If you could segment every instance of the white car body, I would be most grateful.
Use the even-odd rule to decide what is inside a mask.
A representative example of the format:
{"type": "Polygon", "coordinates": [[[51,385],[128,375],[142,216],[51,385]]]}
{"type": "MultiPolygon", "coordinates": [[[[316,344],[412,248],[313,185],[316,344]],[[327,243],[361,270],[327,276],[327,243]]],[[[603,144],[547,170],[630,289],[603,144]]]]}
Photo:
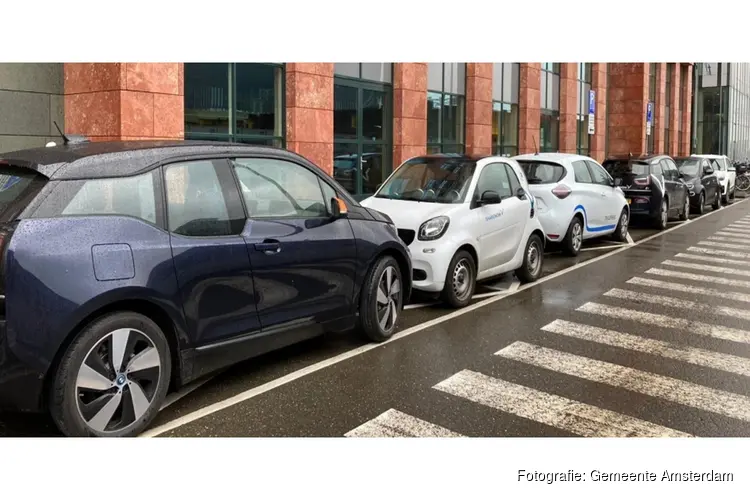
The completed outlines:
{"type": "Polygon", "coordinates": [[[394,171],[373,196],[362,201],[361,205],[385,213],[393,220],[400,233],[414,231],[413,241],[405,240],[411,252],[413,268],[416,275],[424,271],[423,279],[414,279],[413,288],[427,292],[441,292],[444,287],[449,266],[455,254],[461,249],[467,249],[476,259],[477,281],[492,277],[521,268],[524,261],[524,250],[532,233],[537,234],[544,246],[544,238],[541,225],[535,211],[533,197],[529,195],[529,186],[518,163],[508,158],[495,156],[476,160],[476,166],[471,180],[467,182],[460,203],[448,203],[428,202],[403,199],[378,198],[378,194],[385,189],[389,181],[405,164],[394,171]],[[523,199],[516,195],[505,197],[497,204],[477,205],[475,201],[478,181],[487,167],[495,164],[507,165],[512,169],[526,194],[523,199]],[[440,216],[447,216],[450,221],[444,233],[437,239],[425,241],[420,238],[420,227],[428,221],[440,216]]]}
{"type": "MultiPolygon", "coordinates": [[[[521,163],[528,162],[537,162],[557,164],[566,170],[558,176],[541,179],[543,183],[529,182],[529,189],[537,201],[539,217],[546,236],[549,241],[560,242],[564,240],[574,217],[579,216],[583,222],[583,240],[614,234],[624,208],[628,213],[628,222],[630,217],[628,201],[621,189],[615,186],[614,180],[600,164],[591,158],[572,154],[550,153],[519,155],[513,158],[521,163]],[[596,170],[599,182],[577,182],[574,167],[574,162],[583,162],[587,168],[593,181],[596,170]],[[563,199],[552,192],[557,188],[562,188],[561,192],[565,192],[564,186],[571,191],[563,199]]],[[[552,171],[548,170],[544,175],[551,175],[552,171]]],[[[560,170],[556,168],[555,173],[560,170]]]]}
{"type": "Polygon", "coordinates": [[[694,154],[690,156],[701,158],[705,158],[710,160],[714,160],[718,168],[715,168],[717,176],[722,188],[722,198],[725,203],[729,201],[734,196],[736,179],[736,170],[727,156],[723,155],[703,154],[694,154]]]}

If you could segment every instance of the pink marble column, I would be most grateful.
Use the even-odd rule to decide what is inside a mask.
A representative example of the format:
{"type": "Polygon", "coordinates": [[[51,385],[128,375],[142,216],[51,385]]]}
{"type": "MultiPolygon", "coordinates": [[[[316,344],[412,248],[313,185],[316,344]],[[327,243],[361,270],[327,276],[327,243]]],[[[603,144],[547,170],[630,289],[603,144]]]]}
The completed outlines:
{"type": "Polygon", "coordinates": [[[577,121],[578,99],[578,84],[577,79],[578,67],[578,63],[560,63],[560,119],[559,142],[559,151],[563,153],[577,153],[577,121]]]}
{"type": "Polygon", "coordinates": [[[427,128],[427,63],[394,63],[393,86],[393,169],[397,168],[400,164],[412,157],[426,154],[427,128]]]}
{"type": "Polygon", "coordinates": [[[607,63],[594,63],[592,66],[592,88],[595,92],[596,105],[595,106],[595,129],[594,134],[590,136],[590,140],[589,155],[593,158],[600,162],[604,161],[606,154],[606,147],[607,125],[606,121],[607,111],[607,63]]]}
{"type": "Polygon", "coordinates": [[[519,112],[519,154],[531,153],[537,150],[540,146],[540,101],[541,97],[540,93],[541,63],[520,63],[519,112]]]}
{"type": "Polygon", "coordinates": [[[492,155],[492,87],[493,63],[467,63],[466,102],[466,153],[472,155],[492,155]]]}
{"type": "Polygon", "coordinates": [[[645,153],[647,139],[645,125],[648,97],[648,80],[649,76],[648,63],[609,63],[609,128],[607,132],[609,136],[609,154],[629,154],[638,155],[645,153]]]}

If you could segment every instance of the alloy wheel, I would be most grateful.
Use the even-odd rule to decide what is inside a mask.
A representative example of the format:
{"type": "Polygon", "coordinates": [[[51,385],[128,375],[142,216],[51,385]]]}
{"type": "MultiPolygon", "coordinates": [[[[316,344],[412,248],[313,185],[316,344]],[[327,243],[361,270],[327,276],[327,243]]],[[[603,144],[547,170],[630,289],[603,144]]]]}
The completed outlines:
{"type": "Polygon", "coordinates": [[[572,243],[573,249],[577,252],[579,251],[582,245],[582,228],[580,222],[576,221],[573,226],[572,233],[572,243]]]}
{"type": "Polygon", "coordinates": [[[397,276],[396,271],[391,265],[384,269],[378,282],[377,299],[377,320],[381,329],[386,332],[390,330],[396,323],[399,314],[398,309],[401,293],[401,283],[397,276]]]}
{"type": "Polygon", "coordinates": [[[539,271],[541,264],[541,258],[542,252],[538,242],[535,240],[531,242],[527,251],[527,270],[532,276],[536,276],[539,271]]]}
{"type": "Polygon", "coordinates": [[[451,286],[452,286],[455,297],[460,301],[464,300],[469,293],[471,293],[471,285],[473,277],[471,267],[467,259],[463,258],[454,267],[451,286]]]}
{"type": "Polygon", "coordinates": [[[666,227],[668,223],[668,207],[666,201],[664,201],[665,202],[662,202],[661,211],[661,215],[662,227],[666,227]]]}
{"type": "Polygon", "coordinates": [[[95,344],[85,357],[76,377],[76,392],[78,413],[88,427],[99,433],[106,434],[121,431],[139,421],[151,406],[162,376],[161,363],[159,353],[152,339],[138,329],[122,328],[110,332],[95,344]]]}
{"type": "Polygon", "coordinates": [[[684,209],[685,219],[689,218],[690,212],[690,202],[689,197],[686,196],[685,204],[684,209]]]}
{"type": "Polygon", "coordinates": [[[624,212],[623,212],[620,219],[621,235],[622,239],[626,239],[627,238],[628,228],[628,222],[629,224],[628,215],[624,212]]]}

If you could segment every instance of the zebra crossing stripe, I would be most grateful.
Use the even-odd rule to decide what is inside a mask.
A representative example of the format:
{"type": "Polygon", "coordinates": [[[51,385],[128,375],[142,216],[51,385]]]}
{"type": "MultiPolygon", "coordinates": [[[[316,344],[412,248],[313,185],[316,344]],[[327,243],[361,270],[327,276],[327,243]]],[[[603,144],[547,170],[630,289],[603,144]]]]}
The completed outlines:
{"type": "Polygon", "coordinates": [[[636,310],[590,302],[588,302],[575,310],[606,317],[633,321],[668,329],[680,329],[695,334],[718,339],[750,344],[750,331],[695,321],[636,310]]]}
{"type": "Polygon", "coordinates": [[[662,265],[685,268],[695,270],[705,271],[740,276],[745,276],[750,277],[750,270],[747,270],[702,264],[669,260],[665,260],[662,265]]]}
{"type": "Polygon", "coordinates": [[[727,237],[725,236],[710,236],[706,239],[713,241],[720,241],[733,243],[737,243],[750,244],[748,240],[749,239],[727,237]]]}
{"type": "Polygon", "coordinates": [[[581,436],[592,437],[690,437],[688,434],[632,417],[577,401],[551,394],[468,370],[463,370],[433,387],[441,391],[482,405],[570,432],[581,436]]]}
{"type": "Polygon", "coordinates": [[[675,271],[665,269],[651,268],[644,272],[647,274],[651,274],[665,277],[669,277],[693,280],[702,282],[719,284],[739,287],[750,288],[750,282],[742,280],[736,280],[720,277],[675,271]]]}
{"type": "Polygon", "coordinates": [[[697,244],[712,247],[724,248],[742,250],[750,250],[750,245],[743,245],[731,243],[718,242],[712,241],[702,241],[697,244]]]}
{"type": "Polygon", "coordinates": [[[750,266],[750,261],[709,256],[705,255],[696,255],[685,253],[679,253],[675,255],[675,258],[679,258],[707,262],[719,263],[726,264],[744,266],[750,266]]]}
{"type": "Polygon", "coordinates": [[[462,437],[462,435],[426,421],[417,418],[394,409],[390,409],[377,417],[369,421],[346,433],[344,437],[462,437]]]}
{"type": "Polygon", "coordinates": [[[689,247],[686,251],[697,253],[728,256],[730,257],[745,258],[745,259],[750,258],[750,253],[746,253],[734,251],[714,249],[698,247],[689,247]]]}
{"type": "Polygon", "coordinates": [[[621,332],[558,319],[543,327],[542,330],[548,332],[639,352],[656,356],[660,356],[687,363],[745,376],[750,376],[750,359],[687,346],[679,345],[654,339],[642,337],[621,332]]]}
{"type": "Polygon", "coordinates": [[[740,239],[742,241],[746,241],[750,240],[750,234],[731,231],[719,231],[714,234],[718,236],[728,237],[740,239]]]}
{"type": "Polygon", "coordinates": [[[750,294],[745,294],[737,292],[728,292],[716,289],[686,285],[678,283],[667,282],[638,277],[633,277],[625,283],[680,292],[688,293],[713,297],[742,302],[746,302],[750,303],[750,294]]]}
{"type": "Polygon", "coordinates": [[[718,414],[728,417],[750,422],[750,397],[716,389],[681,380],[564,352],[518,341],[497,352],[496,355],[552,371],[658,398],[701,410],[718,414]]]}
{"type": "Polygon", "coordinates": [[[742,236],[750,234],[750,229],[741,229],[731,228],[727,227],[722,229],[717,232],[717,234],[721,233],[728,234],[738,235],[742,236]]]}
{"type": "Polygon", "coordinates": [[[738,309],[720,305],[711,305],[688,300],[638,292],[614,288],[604,293],[604,296],[639,302],[643,302],[662,305],[668,307],[690,310],[703,314],[716,315],[723,315],[731,317],[738,317],[746,319],[750,319],[750,310],[738,309]]]}

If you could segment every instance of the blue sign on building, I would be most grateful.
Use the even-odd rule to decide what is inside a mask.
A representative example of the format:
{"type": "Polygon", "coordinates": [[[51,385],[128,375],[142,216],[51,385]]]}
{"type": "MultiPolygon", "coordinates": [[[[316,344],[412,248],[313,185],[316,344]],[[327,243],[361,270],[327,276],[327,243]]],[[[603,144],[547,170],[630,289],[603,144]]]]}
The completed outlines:
{"type": "Polygon", "coordinates": [[[595,91],[590,89],[589,94],[589,114],[595,114],[595,91]]]}

